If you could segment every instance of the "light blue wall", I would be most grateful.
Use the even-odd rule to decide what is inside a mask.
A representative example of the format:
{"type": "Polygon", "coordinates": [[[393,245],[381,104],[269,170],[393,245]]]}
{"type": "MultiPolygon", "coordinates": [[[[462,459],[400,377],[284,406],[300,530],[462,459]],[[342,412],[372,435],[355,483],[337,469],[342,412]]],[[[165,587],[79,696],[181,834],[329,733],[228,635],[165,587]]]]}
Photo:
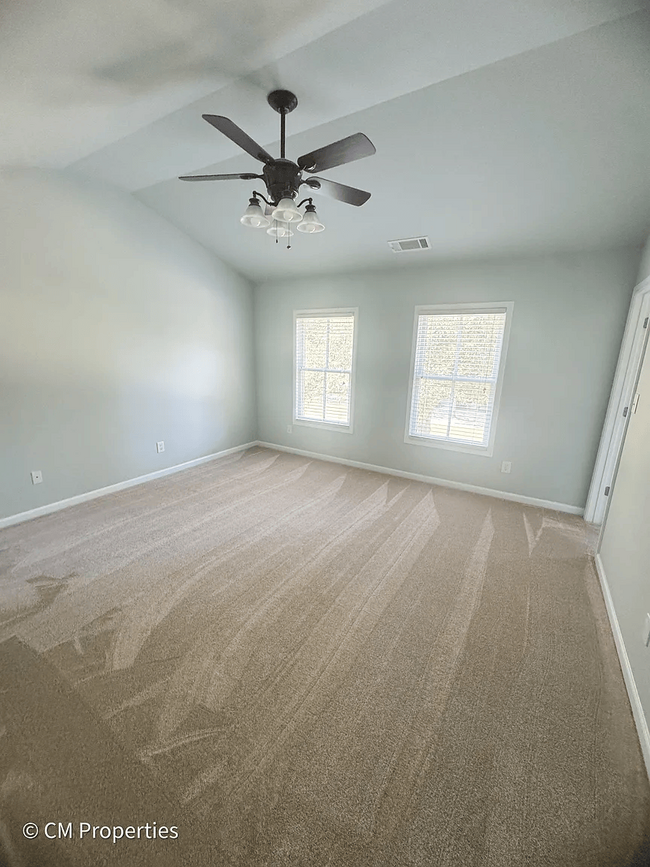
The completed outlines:
{"type": "Polygon", "coordinates": [[[650,277],[650,237],[645,245],[641,256],[641,260],[638,273],[637,283],[640,283],[647,278],[650,277]]]}
{"type": "Polygon", "coordinates": [[[601,252],[431,266],[373,273],[346,274],[269,282],[255,288],[255,306],[259,440],[284,446],[579,507],[584,507],[631,294],[637,276],[640,251],[634,247],[601,252]],[[415,305],[483,301],[515,301],[494,454],[488,457],[403,443],[415,305]],[[292,345],[293,309],[359,307],[354,433],[350,434],[296,426],[287,434],[292,418],[292,345]],[[502,460],[513,462],[510,476],[499,472],[502,460]]]}
{"type": "Polygon", "coordinates": [[[0,519],[256,439],[401,470],[573,505],[584,504],[632,286],[636,282],[640,251],[632,248],[576,255],[433,266],[279,281],[256,287],[254,311],[251,285],[192,240],[125,193],[56,172],[29,169],[3,172],[0,186],[0,519]],[[490,458],[410,445],[403,442],[414,308],[417,304],[505,300],[516,302],[494,456],[490,458]],[[355,430],[352,435],[298,427],[288,434],[292,411],[292,310],[331,306],[359,306],[355,430]],[[31,486],[29,471],[42,469],[45,483],[31,486]],[[510,476],[499,473],[501,460],[513,461],[510,476]],[[155,454],[155,441],[165,440],[165,454],[155,454]]]}
{"type": "Polygon", "coordinates": [[[126,193],[54,172],[27,169],[3,172],[0,183],[0,519],[256,439],[252,286],[203,248],[126,193]],[[29,471],[42,470],[44,483],[33,487],[29,471]],[[163,439],[166,452],[157,455],[154,443],[163,439]]]}

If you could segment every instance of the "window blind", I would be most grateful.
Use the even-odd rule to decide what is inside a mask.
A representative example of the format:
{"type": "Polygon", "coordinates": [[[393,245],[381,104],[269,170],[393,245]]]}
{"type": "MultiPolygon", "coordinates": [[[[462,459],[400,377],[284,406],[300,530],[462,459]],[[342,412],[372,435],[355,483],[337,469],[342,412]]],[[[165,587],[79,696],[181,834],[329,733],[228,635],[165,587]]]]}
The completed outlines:
{"type": "Polygon", "coordinates": [[[488,447],[489,442],[506,319],[505,307],[487,310],[426,313],[418,316],[409,426],[410,436],[488,447]]]}
{"type": "Polygon", "coordinates": [[[296,376],[295,419],[350,426],[352,361],[353,357],[354,314],[328,314],[324,315],[296,315],[296,376]]]}

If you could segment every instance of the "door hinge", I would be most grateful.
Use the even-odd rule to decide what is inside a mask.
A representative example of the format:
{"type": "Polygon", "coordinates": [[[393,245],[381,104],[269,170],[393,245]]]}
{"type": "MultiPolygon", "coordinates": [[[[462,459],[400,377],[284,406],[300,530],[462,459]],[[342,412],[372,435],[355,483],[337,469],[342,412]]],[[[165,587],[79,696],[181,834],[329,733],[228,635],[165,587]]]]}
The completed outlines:
{"type": "Polygon", "coordinates": [[[626,406],[623,411],[623,413],[622,413],[624,418],[627,416],[629,408],[629,406],[626,406]]]}
{"type": "Polygon", "coordinates": [[[604,495],[607,496],[609,495],[610,491],[610,486],[606,486],[604,491],[604,495]]]}
{"type": "Polygon", "coordinates": [[[638,405],[640,396],[640,393],[636,393],[636,394],[633,401],[632,408],[632,413],[635,414],[637,410],[638,405]]]}
{"type": "Polygon", "coordinates": [[[650,317],[646,317],[644,321],[643,328],[646,329],[648,328],[648,324],[650,319],[650,317]]]}

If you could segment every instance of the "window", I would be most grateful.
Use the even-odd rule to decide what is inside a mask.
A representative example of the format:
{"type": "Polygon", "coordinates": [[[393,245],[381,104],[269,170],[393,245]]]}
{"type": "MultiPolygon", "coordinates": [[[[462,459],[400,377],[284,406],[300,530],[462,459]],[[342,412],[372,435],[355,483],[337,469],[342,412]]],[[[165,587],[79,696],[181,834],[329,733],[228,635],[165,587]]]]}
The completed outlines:
{"type": "Polygon", "coordinates": [[[416,307],[414,346],[406,442],[436,446],[491,455],[505,358],[512,303],[506,302],[501,304],[416,307]]]}
{"type": "Polygon", "coordinates": [[[356,309],[301,311],[295,312],[295,390],[294,423],[316,426],[333,426],[351,433],[352,425],[352,392],[353,380],[356,309]]]}

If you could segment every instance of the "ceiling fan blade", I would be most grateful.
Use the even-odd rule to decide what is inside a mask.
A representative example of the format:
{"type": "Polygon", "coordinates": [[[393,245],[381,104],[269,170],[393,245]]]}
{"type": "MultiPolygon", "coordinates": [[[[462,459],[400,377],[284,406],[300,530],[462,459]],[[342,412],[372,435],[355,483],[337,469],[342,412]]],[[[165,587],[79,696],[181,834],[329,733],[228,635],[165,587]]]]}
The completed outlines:
{"type": "Polygon", "coordinates": [[[343,139],[299,157],[297,163],[301,169],[310,172],[321,171],[351,162],[375,154],[376,149],[368,137],[362,133],[357,133],[343,139]]]}
{"type": "Polygon", "coordinates": [[[231,174],[200,175],[184,176],[179,177],[180,180],[187,181],[223,180],[238,179],[249,180],[261,178],[263,177],[261,175],[250,173],[235,173],[231,174]]]}
{"type": "Polygon", "coordinates": [[[371,193],[320,177],[311,177],[302,183],[315,191],[329,196],[340,201],[356,206],[361,206],[371,197],[371,193]]]}
{"type": "Polygon", "coordinates": [[[251,138],[232,121],[226,117],[204,114],[201,116],[223,134],[256,159],[264,163],[270,163],[274,162],[273,157],[261,146],[251,138]]]}

